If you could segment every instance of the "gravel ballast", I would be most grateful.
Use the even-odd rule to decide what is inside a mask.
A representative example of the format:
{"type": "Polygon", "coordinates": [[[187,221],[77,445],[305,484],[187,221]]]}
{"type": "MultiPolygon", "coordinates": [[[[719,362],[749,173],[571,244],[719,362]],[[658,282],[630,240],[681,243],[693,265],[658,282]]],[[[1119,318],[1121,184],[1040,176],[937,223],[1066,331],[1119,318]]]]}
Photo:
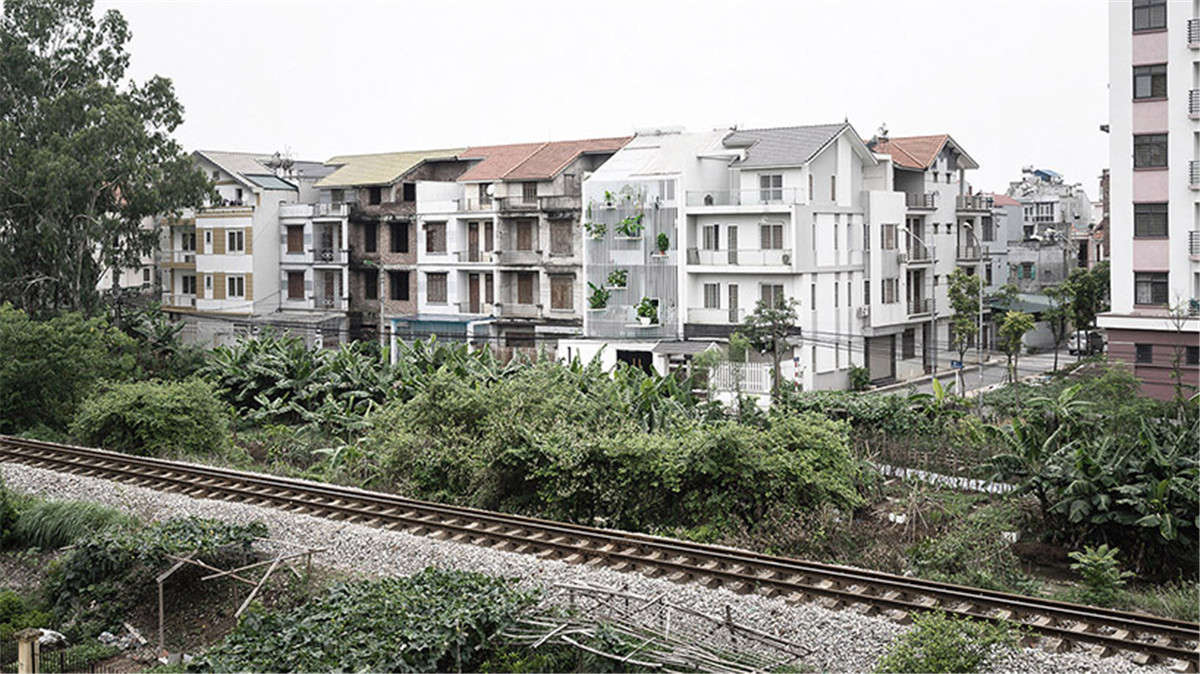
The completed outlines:
{"type": "MultiPolygon", "coordinates": [[[[638,574],[567,563],[457,543],[249,505],[188,497],[104,480],[0,462],[5,484],[15,490],[53,499],[93,501],[113,506],[145,519],[163,519],[175,516],[196,516],[243,523],[259,520],[268,525],[271,538],[327,549],[314,560],[321,565],[373,576],[408,575],[431,565],[516,578],[525,586],[547,586],[557,583],[586,583],[617,588],[628,586],[628,591],[651,597],[665,593],[671,602],[711,615],[723,615],[728,604],[737,621],[814,651],[806,663],[822,671],[857,672],[872,670],[892,639],[907,629],[884,618],[864,616],[852,610],[832,611],[813,605],[792,605],[780,600],[648,578],[638,574]]],[[[1052,654],[1036,649],[1024,649],[993,663],[992,671],[1020,673],[1117,673],[1160,674],[1171,671],[1163,666],[1138,666],[1123,655],[1100,659],[1083,652],[1052,654]]]]}

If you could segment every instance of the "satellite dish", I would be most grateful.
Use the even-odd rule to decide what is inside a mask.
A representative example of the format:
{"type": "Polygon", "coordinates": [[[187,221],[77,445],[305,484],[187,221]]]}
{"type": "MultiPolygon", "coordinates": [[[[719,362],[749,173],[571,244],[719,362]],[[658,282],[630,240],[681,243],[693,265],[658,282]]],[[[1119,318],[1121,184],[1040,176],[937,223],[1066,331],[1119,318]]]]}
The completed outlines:
{"type": "Polygon", "coordinates": [[[489,196],[494,196],[494,193],[495,189],[494,184],[489,183],[486,187],[486,194],[489,196]]]}

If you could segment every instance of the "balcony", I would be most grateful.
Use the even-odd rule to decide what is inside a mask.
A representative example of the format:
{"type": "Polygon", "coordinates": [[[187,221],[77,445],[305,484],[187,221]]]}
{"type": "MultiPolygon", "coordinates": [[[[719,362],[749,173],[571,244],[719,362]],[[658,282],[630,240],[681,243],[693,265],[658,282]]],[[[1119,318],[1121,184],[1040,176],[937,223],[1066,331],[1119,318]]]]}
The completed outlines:
{"type": "Polygon", "coordinates": [[[315,308],[330,311],[345,311],[347,307],[347,302],[344,298],[323,296],[314,298],[314,304],[315,308]]]}
{"type": "Polygon", "coordinates": [[[161,302],[164,307],[185,308],[194,309],[196,304],[196,296],[193,294],[179,294],[163,293],[161,302]]]}
{"type": "Polygon", "coordinates": [[[1200,189],[1200,161],[1193,160],[1189,162],[1189,184],[1192,190],[1200,189]]]}
{"type": "Polygon", "coordinates": [[[495,304],[496,316],[507,318],[540,318],[542,311],[541,305],[533,304],[507,303],[499,304],[495,304]]]}
{"type": "Polygon", "coordinates": [[[929,298],[917,298],[908,302],[908,313],[909,317],[912,317],[924,314],[927,315],[931,313],[931,303],[929,298]]]}
{"type": "Polygon", "coordinates": [[[345,249],[322,248],[312,250],[312,259],[314,264],[319,265],[339,265],[346,264],[349,259],[349,251],[345,249]]]}
{"type": "Polygon", "coordinates": [[[906,205],[909,210],[936,210],[936,193],[930,192],[928,193],[906,193],[906,205]]]}
{"type": "Polygon", "coordinates": [[[254,210],[254,206],[232,201],[226,201],[221,204],[205,207],[200,211],[204,216],[213,217],[225,217],[248,216],[253,215],[254,210]]]}
{"type": "Polygon", "coordinates": [[[482,199],[478,197],[463,197],[456,200],[458,211],[490,211],[495,210],[495,203],[497,200],[491,197],[482,199]]]}
{"type": "Polygon", "coordinates": [[[927,264],[933,261],[927,247],[917,242],[911,242],[907,248],[907,262],[910,264],[927,264]]]}
{"type": "Polygon", "coordinates": [[[539,206],[539,201],[537,197],[526,197],[522,195],[517,196],[499,197],[494,198],[495,208],[498,212],[533,212],[538,210],[539,206]]]}
{"type": "Polygon", "coordinates": [[[1200,260],[1200,231],[1192,231],[1188,233],[1188,247],[1189,255],[1192,260],[1200,260]]]}
{"type": "Polygon", "coordinates": [[[981,256],[980,251],[980,247],[977,245],[969,245],[965,246],[958,246],[956,258],[961,261],[968,260],[979,260],[981,256]]]}
{"type": "Polygon", "coordinates": [[[194,250],[165,250],[158,253],[158,260],[160,264],[169,265],[194,265],[196,253],[194,250]]]}
{"type": "Polygon", "coordinates": [[[980,195],[960,195],[956,197],[956,211],[963,212],[967,212],[990,211],[993,206],[993,200],[990,196],[980,195]]]}
{"type": "Polygon", "coordinates": [[[1193,18],[1188,20],[1187,25],[1188,46],[1192,49],[1200,49],[1200,19],[1193,18]]]}
{"type": "Polygon", "coordinates": [[[531,250],[511,250],[507,251],[496,251],[497,264],[501,266],[525,266],[536,265],[540,263],[542,259],[542,252],[531,250]]]}
{"type": "Polygon", "coordinates": [[[1200,119],[1200,90],[1196,89],[1189,90],[1188,108],[1189,118],[1193,120],[1200,119]]]}
{"type": "Polygon", "coordinates": [[[741,323],[745,314],[745,310],[735,308],[731,309],[709,308],[688,308],[688,322],[699,324],[736,325],[741,323]]]}
{"type": "Polygon", "coordinates": [[[348,217],[350,212],[350,205],[346,203],[318,203],[314,204],[284,204],[280,206],[280,218],[303,218],[322,217],[335,218],[348,217]]]}
{"type": "Polygon", "coordinates": [[[484,302],[481,300],[473,303],[469,301],[458,302],[458,313],[463,314],[485,315],[492,313],[492,304],[484,302]]]}
{"type": "Polygon", "coordinates": [[[754,267],[777,266],[790,266],[792,262],[792,256],[790,250],[778,249],[747,249],[725,250],[706,250],[694,248],[689,248],[687,261],[689,265],[712,266],[739,266],[754,267]]]}
{"type": "Polygon", "coordinates": [[[766,206],[775,205],[779,206],[800,203],[804,203],[806,195],[798,188],[771,188],[769,189],[727,190],[710,190],[688,191],[686,197],[687,205],[696,207],[711,206],[766,206]]]}

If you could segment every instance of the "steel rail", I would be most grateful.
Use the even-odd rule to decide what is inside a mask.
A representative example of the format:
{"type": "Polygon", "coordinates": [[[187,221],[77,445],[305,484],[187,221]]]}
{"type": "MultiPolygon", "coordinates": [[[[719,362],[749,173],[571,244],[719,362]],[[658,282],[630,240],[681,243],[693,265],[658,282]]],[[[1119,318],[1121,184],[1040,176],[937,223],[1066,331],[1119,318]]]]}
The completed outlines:
{"type": "Polygon", "coordinates": [[[190,495],[238,500],[367,524],[561,559],[570,563],[603,564],[617,570],[638,570],[651,575],[670,573],[669,580],[725,587],[737,592],[759,592],[795,600],[822,599],[833,608],[853,604],[867,612],[894,611],[900,616],[916,611],[940,610],[995,622],[1015,622],[1059,641],[1050,648],[1064,648],[1075,642],[1092,643],[1102,655],[1122,650],[1139,652],[1146,663],[1162,657],[1179,662],[1181,671],[1195,671],[1200,658],[1196,645],[1200,640],[1199,624],[897,576],[876,571],[809,562],[721,547],[428,502],[358,489],[52,443],[0,436],[0,458],[84,474],[99,474],[143,486],[153,486],[190,495]]]}

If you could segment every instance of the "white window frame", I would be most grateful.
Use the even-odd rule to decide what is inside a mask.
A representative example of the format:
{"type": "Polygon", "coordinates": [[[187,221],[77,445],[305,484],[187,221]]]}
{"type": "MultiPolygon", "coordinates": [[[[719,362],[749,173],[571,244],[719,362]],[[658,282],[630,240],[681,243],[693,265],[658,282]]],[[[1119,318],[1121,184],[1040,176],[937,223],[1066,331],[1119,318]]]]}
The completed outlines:
{"type": "Polygon", "coordinates": [[[760,201],[766,203],[779,202],[783,201],[783,174],[770,173],[772,174],[759,174],[759,183],[760,201]]]}
{"type": "Polygon", "coordinates": [[[705,309],[720,309],[720,283],[703,283],[703,305],[705,309]]]}

